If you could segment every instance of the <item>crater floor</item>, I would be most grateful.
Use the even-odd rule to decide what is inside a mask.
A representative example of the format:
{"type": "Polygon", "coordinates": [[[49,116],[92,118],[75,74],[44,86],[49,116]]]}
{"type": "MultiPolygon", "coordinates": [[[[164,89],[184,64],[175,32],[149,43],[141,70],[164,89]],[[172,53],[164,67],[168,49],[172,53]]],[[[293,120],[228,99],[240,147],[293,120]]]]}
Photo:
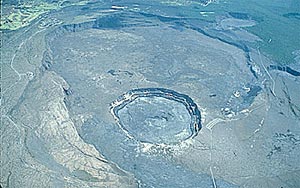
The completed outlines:
{"type": "Polygon", "coordinates": [[[141,88],[132,90],[124,94],[111,104],[111,110],[117,122],[122,130],[126,133],[128,137],[143,142],[155,144],[166,144],[177,143],[193,137],[197,135],[198,131],[202,128],[201,123],[201,115],[197,106],[189,96],[170,90],[161,88],[141,88]]]}
{"type": "MultiPolygon", "coordinates": [[[[1,31],[3,42],[1,46],[1,119],[0,133],[1,137],[1,170],[0,183],[1,187],[155,187],[227,188],[242,187],[248,188],[299,187],[300,173],[300,106],[299,53],[293,51],[295,62],[288,65],[282,65],[273,59],[259,48],[262,43],[272,46],[272,40],[250,33],[251,29],[271,19],[239,11],[232,12],[216,11],[229,4],[219,1],[195,1],[131,2],[118,1],[118,5],[104,1],[62,5],[55,11],[48,11],[18,27],[13,27],[16,31],[1,31]]],[[[279,17],[288,23],[297,18],[292,13],[279,17]]],[[[249,2],[250,7],[256,7],[249,2]]]]}

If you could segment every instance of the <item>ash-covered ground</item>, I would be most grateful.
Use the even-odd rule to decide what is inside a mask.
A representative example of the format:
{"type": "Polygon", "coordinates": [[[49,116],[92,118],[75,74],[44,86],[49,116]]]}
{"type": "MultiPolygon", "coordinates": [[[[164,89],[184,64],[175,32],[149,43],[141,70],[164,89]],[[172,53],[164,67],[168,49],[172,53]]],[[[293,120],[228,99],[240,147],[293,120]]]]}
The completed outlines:
{"type": "Polygon", "coordinates": [[[27,26],[14,31],[2,30],[1,63],[1,176],[0,183],[2,187],[194,187],[204,188],[263,187],[296,187],[300,186],[300,90],[300,65],[298,51],[293,51],[296,60],[287,65],[277,62],[258,45],[266,40],[246,30],[260,23],[256,17],[243,13],[222,13],[214,19],[206,19],[213,12],[207,10],[211,6],[221,6],[222,2],[204,1],[200,3],[177,1],[142,3],[123,1],[117,5],[107,2],[90,2],[86,4],[70,6],[43,14],[27,26]],[[122,99],[127,102],[113,114],[112,106],[122,99]],[[137,96],[132,95],[132,91],[143,91],[137,96]],[[147,90],[139,88],[152,88],[147,90]]]}

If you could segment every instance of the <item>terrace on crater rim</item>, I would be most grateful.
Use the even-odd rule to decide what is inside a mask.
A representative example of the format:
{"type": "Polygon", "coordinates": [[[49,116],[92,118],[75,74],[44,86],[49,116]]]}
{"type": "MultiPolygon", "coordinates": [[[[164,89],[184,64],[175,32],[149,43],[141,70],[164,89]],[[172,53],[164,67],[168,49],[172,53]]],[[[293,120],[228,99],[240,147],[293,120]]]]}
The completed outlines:
{"type": "Polygon", "coordinates": [[[174,143],[182,141],[195,136],[201,128],[201,116],[197,106],[189,96],[167,89],[161,88],[141,88],[132,90],[124,94],[111,104],[111,112],[122,130],[126,133],[128,137],[135,139],[142,142],[146,142],[155,144],[160,143],[174,143]]]}

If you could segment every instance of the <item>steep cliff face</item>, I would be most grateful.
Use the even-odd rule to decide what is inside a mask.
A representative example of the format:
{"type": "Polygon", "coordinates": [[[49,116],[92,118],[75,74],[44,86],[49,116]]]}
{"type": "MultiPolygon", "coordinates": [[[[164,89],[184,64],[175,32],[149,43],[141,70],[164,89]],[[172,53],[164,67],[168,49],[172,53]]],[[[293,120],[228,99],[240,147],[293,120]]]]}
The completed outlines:
{"type": "Polygon", "coordinates": [[[12,32],[3,32],[1,47],[1,70],[0,187],[54,187],[200,187],[299,187],[300,183],[300,146],[300,79],[300,53],[291,42],[298,43],[287,35],[296,33],[288,20],[298,19],[293,10],[284,12],[285,21],[275,22],[264,39],[264,32],[269,31],[262,23],[267,23],[257,13],[263,9],[259,2],[247,3],[249,11],[232,8],[233,3],[212,3],[212,7],[223,9],[228,5],[231,12],[199,8],[199,4],[206,6],[214,0],[162,0],[167,6],[163,7],[155,1],[133,3],[128,0],[115,2],[93,1],[83,7],[74,6],[43,15],[26,27],[12,32]],[[286,62],[290,61],[287,52],[293,51],[297,64],[278,64],[266,56],[271,46],[276,47],[276,54],[286,55],[286,62]],[[120,102],[123,92],[126,100],[131,92],[141,92],[140,97],[118,109],[118,115],[110,107],[113,101],[120,102]],[[272,32],[280,27],[288,40],[281,46],[281,39],[272,32]],[[258,26],[263,26],[258,37],[246,29],[258,26]],[[196,134],[191,134],[185,129],[191,126],[196,134]],[[196,117],[197,127],[190,117],[196,117]],[[267,50],[259,47],[264,42],[267,50]],[[183,107],[177,102],[188,102],[183,107]],[[158,96],[154,91],[161,91],[158,96]]]}
{"type": "MultiPolygon", "coordinates": [[[[4,171],[9,170],[10,178],[18,178],[19,181],[11,181],[10,187],[26,187],[26,185],[21,183],[30,176],[31,182],[37,186],[44,185],[55,187],[55,184],[61,184],[66,187],[83,187],[87,186],[96,187],[135,187],[135,181],[133,176],[123,171],[114,164],[107,161],[93,146],[86,143],[80,138],[70,117],[64,102],[65,95],[64,90],[69,87],[65,81],[53,72],[47,71],[37,76],[27,87],[18,103],[12,111],[10,121],[13,122],[18,129],[20,145],[14,144],[15,148],[20,151],[15,153],[21,160],[17,162],[25,166],[29,166],[36,171],[40,170],[42,173],[37,177],[49,175],[47,183],[44,178],[37,178],[33,175],[37,172],[30,174],[25,174],[21,171],[12,171],[15,169],[9,169],[9,162],[2,164],[5,166],[4,171]]],[[[4,138],[9,140],[9,137],[4,138]]],[[[4,148],[5,151],[9,148],[4,148]]]]}

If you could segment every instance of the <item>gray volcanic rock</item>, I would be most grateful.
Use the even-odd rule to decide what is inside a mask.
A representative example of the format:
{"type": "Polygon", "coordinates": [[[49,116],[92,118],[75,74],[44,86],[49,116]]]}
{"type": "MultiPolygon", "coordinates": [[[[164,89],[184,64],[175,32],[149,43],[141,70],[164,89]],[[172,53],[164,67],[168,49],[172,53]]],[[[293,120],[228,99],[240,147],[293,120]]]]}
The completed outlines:
{"type": "MultiPolygon", "coordinates": [[[[4,161],[2,172],[10,174],[10,182],[8,184],[13,187],[28,187],[23,183],[33,184],[37,186],[48,185],[52,187],[84,187],[88,186],[97,187],[136,187],[134,177],[120,169],[114,164],[108,161],[91,145],[85,143],[79,136],[69,114],[64,102],[64,90],[69,87],[64,80],[53,72],[45,72],[37,76],[27,87],[18,103],[12,111],[9,120],[15,124],[21,134],[19,141],[24,143],[16,154],[22,158],[21,164],[35,169],[32,173],[31,181],[26,180],[28,177],[21,171],[11,171],[4,161]],[[37,180],[34,176],[39,171],[43,171],[38,175],[42,178],[37,180]],[[60,175],[53,172],[61,172],[60,175]],[[70,179],[69,183],[64,180],[70,179]],[[19,181],[14,181],[17,177],[19,181]]],[[[7,148],[3,151],[7,152],[7,148]]]]}
{"type": "MultiPolygon", "coordinates": [[[[65,187],[167,187],[208,188],[299,187],[300,183],[300,103],[299,50],[293,49],[296,63],[287,65],[277,63],[266,57],[273,57],[261,47],[280,41],[274,28],[265,28],[269,33],[257,36],[249,32],[263,27],[269,21],[278,23],[275,18],[283,19],[282,24],[296,19],[295,14],[282,14],[272,17],[278,6],[263,8],[264,1],[256,5],[249,1],[249,10],[234,7],[236,2],[206,1],[164,0],[162,4],[155,1],[134,2],[127,1],[92,1],[82,6],[73,6],[49,12],[38,17],[28,26],[12,32],[1,31],[1,111],[1,124],[0,187],[52,187],[56,188],[65,187]],[[232,6],[235,12],[222,11],[227,6],[232,6]],[[252,15],[256,9],[267,14],[252,15]]],[[[287,40],[286,47],[295,46],[287,40]]]]}

